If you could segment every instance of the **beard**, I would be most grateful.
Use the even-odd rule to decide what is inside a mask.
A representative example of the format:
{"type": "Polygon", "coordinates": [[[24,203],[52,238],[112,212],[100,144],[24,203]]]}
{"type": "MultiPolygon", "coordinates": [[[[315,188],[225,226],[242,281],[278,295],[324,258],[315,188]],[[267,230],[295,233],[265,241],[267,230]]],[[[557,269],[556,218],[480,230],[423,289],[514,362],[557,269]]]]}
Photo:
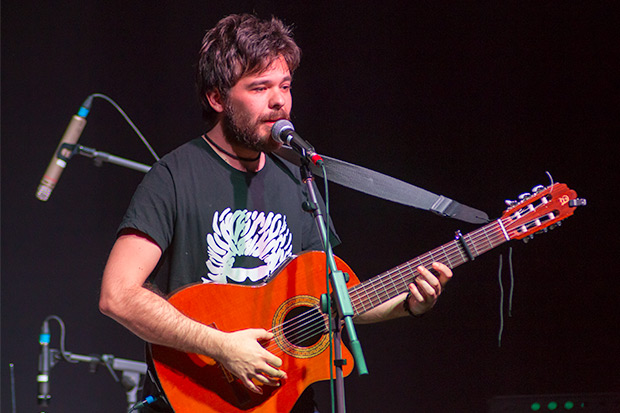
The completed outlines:
{"type": "Polygon", "coordinates": [[[224,135],[228,142],[232,144],[237,144],[245,148],[258,152],[263,152],[270,153],[280,148],[281,144],[272,139],[270,133],[265,136],[260,135],[260,128],[265,121],[277,119],[289,119],[289,115],[285,112],[281,110],[272,112],[266,115],[260,116],[257,120],[253,120],[247,112],[237,110],[228,102],[226,102],[222,126],[224,135]]]}

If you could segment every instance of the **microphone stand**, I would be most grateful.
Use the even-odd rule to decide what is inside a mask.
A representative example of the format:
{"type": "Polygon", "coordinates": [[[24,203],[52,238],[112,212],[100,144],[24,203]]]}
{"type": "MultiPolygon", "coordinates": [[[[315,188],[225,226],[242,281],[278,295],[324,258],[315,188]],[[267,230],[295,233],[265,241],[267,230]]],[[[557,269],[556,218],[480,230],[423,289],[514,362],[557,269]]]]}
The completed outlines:
{"type": "Polygon", "coordinates": [[[333,293],[331,298],[328,293],[321,296],[321,304],[323,312],[327,313],[330,322],[333,327],[334,363],[336,370],[336,393],[337,413],[345,413],[344,377],[342,367],[347,361],[342,359],[342,327],[343,321],[349,335],[351,351],[357,367],[359,375],[367,375],[368,371],[359,341],[356,334],[352,319],[354,312],[352,307],[345,280],[348,276],[337,268],[329,239],[329,230],[325,224],[312,183],[314,179],[307,160],[303,159],[300,167],[302,179],[308,189],[309,202],[304,202],[303,209],[314,216],[324,246],[329,273],[329,278],[333,293]],[[335,317],[327,310],[327,304],[330,299],[334,300],[337,310],[335,317]]]}
{"type": "Polygon", "coordinates": [[[75,354],[65,350],[65,325],[62,319],[55,315],[49,315],[44,321],[41,332],[40,341],[42,348],[39,358],[39,365],[40,377],[36,380],[41,384],[46,384],[44,389],[40,389],[40,393],[38,397],[40,406],[47,407],[51,399],[49,392],[49,375],[53,367],[61,360],[74,364],[80,362],[85,362],[89,364],[89,372],[95,373],[99,365],[105,365],[108,370],[115,380],[122,385],[126,393],[127,402],[130,409],[137,401],[137,396],[141,375],[146,375],[147,371],[147,363],[118,358],[110,354],[99,355],[97,354],[85,355],[75,354]],[[49,348],[50,336],[48,321],[53,319],[59,323],[61,332],[60,339],[60,349],[55,349],[49,348]],[[120,380],[116,372],[118,371],[122,373],[120,380]]]}
{"type": "Polygon", "coordinates": [[[141,375],[146,375],[147,369],[146,363],[116,357],[110,354],[98,355],[82,355],[64,351],[64,356],[59,349],[50,349],[50,370],[56,365],[58,361],[64,360],[71,363],[85,362],[89,364],[89,369],[90,373],[95,373],[99,365],[104,365],[110,373],[116,382],[120,383],[125,391],[129,409],[137,402],[138,389],[141,375]],[[121,379],[116,373],[116,371],[121,372],[121,379]]]}

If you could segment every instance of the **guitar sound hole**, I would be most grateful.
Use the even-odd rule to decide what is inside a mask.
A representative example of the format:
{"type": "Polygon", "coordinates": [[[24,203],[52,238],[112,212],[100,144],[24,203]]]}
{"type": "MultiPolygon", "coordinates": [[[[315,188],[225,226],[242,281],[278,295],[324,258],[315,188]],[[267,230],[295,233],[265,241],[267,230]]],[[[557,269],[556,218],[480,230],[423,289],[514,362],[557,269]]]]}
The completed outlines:
{"type": "Polygon", "coordinates": [[[291,309],[284,318],[283,329],[283,333],[287,340],[294,345],[300,347],[310,347],[314,345],[319,341],[326,330],[326,324],[323,315],[317,307],[299,306],[291,309]]]}

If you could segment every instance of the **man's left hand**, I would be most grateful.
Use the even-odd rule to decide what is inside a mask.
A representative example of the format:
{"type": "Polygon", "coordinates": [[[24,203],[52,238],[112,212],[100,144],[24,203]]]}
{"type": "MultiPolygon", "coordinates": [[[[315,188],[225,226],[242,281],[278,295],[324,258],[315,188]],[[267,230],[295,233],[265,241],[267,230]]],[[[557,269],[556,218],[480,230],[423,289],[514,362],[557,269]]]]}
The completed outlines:
{"type": "Polygon", "coordinates": [[[452,271],[446,266],[438,262],[434,262],[431,267],[439,274],[437,278],[430,270],[422,266],[416,267],[420,275],[408,286],[411,294],[409,298],[409,309],[415,315],[420,315],[431,309],[435,304],[438,298],[446,284],[452,278],[452,271]]]}

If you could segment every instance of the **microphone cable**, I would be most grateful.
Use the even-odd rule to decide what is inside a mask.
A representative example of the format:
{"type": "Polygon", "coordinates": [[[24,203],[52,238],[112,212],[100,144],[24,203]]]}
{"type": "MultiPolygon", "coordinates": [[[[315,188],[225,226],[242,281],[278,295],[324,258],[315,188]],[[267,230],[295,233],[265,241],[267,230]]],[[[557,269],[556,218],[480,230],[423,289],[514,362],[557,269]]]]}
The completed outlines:
{"type": "Polygon", "coordinates": [[[111,104],[121,115],[136,133],[147,148],[156,161],[160,161],[160,158],[149,143],[144,136],[139,130],[134,123],[120,106],[111,98],[104,94],[100,93],[93,93],[86,98],[85,105],[88,104],[89,106],[94,98],[100,98],[105,100],[111,104]]]}
{"type": "Polygon", "coordinates": [[[64,361],[75,364],[80,361],[75,360],[71,360],[66,351],[65,346],[65,335],[66,337],[65,325],[63,321],[59,316],[53,315],[49,315],[44,319],[44,323],[53,319],[53,320],[57,321],[60,326],[61,333],[60,340],[60,354],[64,361]]]}

